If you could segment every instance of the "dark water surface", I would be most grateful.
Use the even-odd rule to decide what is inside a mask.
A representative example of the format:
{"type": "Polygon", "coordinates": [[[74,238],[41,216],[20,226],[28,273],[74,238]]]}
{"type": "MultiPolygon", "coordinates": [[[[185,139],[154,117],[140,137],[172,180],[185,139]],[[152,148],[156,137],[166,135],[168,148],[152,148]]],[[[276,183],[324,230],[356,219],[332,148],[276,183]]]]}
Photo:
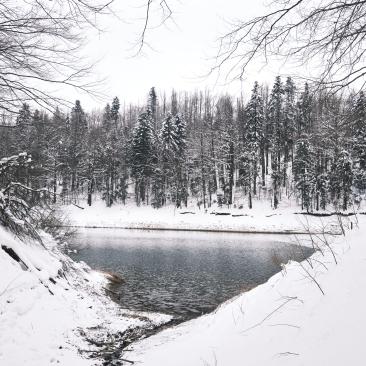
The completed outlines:
{"type": "Polygon", "coordinates": [[[72,247],[79,252],[70,255],[74,260],[84,261],[94,269],[119,273],[125,280],[125,284],[111,285],[110,289],[117,293],[122,307],[134,310],[160,312],[174,315],[178,319],[185,320],[212,311],[221,303],[248,289],[264,282],[281,269],[279,265],[291,259],[301,261],[313,253],[312,249],[290,244],[290,238],[277,235],[258,235],[226,233],[211,233],[99,229],[82,229],[73,240],[72,247]]]}

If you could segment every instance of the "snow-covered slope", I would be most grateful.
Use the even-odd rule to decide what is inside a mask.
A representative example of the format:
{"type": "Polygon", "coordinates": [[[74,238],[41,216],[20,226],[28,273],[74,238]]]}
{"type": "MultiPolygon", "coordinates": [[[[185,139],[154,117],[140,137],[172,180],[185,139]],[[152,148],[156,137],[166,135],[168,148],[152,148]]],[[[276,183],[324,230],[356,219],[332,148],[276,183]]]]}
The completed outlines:
{"type": "Polygon", "coordinates": [[[140,365],[153,366],[200,366],[204,365],[221,366],[242,366],[301,365],[324,366],[365,365],[366,353],[364,332],[366,327],[366,247],[364,239],[366,235],[366,217],[359,217],[359,227],[346,233],[346,237],[337,237],[331,245],[332,250],[320,242],[321,252],[316,252],[308,262],[299,263],[293,262],[286,265],[281,273],[274,276],[266,283],[224,304],[215,312],[162,332],[152,337],[134,345],[130,358],[140,365]]]}
{"type": "MultiPolygon", "coordinates": [[[[353,230],[346,231],[346,237],[341,236],[333,237],[331,243],[325,243],[317,239],[321,251],[316,252],[308,262],[287,264],[280,273],[271,278],[268,282],[222,305],[215,312],[167,330],[133,345],[133,352],[128,352],[128,359],[142,365],[152,366],[215,365],[221,366],[252,365],[311,365],[320,366],[363,365],[366,358],[363,333],[366,325],[366,247],[363,239],[366,235],[366,216],[358,216],[357,221],[353,216],[353,230]]],[[[76,264],[60,252],[51,238],[43,233],[44,248],[38,242],[21,242],[0,226],[0,246],[6,246],[8,253],[0,248],[0,366],[89,365],[95,364],[95,360],[86,359],[90,350],[96,349],[86,341],[84,334],[92,338],[95,329],[101,334],[121,332],[131,327],[164,323],[170,318],[155,314],[135,314],[120,308],[103,295],[104,278],[92,271],[85,264],[76,264]],[[9,249],[13,249],[24,263],[20,263],[9,255],[9,249]]],[[[126,208],[115,208],[110,215],[110,222],[113,226],[125,218],[132,221],[138,217],[144,224],[152,212],[160,214],[151,220],[168,220],[169,212],[149,210],[125,212],[126,208]]],[[[80,213],[80,224],[92,219],[99,227],[102,216],[94,217],[96,205],[89,209],[74,211],[80,213]]],[[[288,215],[284,209],[276,222],[278,229],[282,223],[289,226],[295,215],[288,215]]],[[[266,212],[259,212],[253,217],[256,227],[266,225],[268,217],[266,212]]],[[[204,213],[199,221],[195,215],[197,221],[204,224],[204,217],[214,217],[204,213]]],[[[225,229],[225,221],[220,221],[219,227],[225,229]]],[[[230,217],[230,221],[243,217],[230,217]]],[[[214,216],[221,220],[226,216],[214,216]]]]}
{"type": "Polygon", "coordinates": [[[38,243],[20,241],[0,226],[0,364],[4,366],[46,366],[54,364],[72,366],[95,364],[95,360],[86,359],[93,347],[88,344],[82,334],[86,334],[93,339],[93,330],[98,329],[102,333],[125,330],[130,327],[158,324],[168,321],[169,317],[154,314],[137,316],[131,312],[122,310],[105,296],[101,290],[106,280],[99,274],[90,270],[86,265],[76,264],[58,250],[53,240],[43,233],[43,240],[47,249],[38,243]],[[17,261],[9,255],[13,251],[18,255],[22,262],[17,261]],[[4,245],[7,251],[1,249],[4,245]]]}

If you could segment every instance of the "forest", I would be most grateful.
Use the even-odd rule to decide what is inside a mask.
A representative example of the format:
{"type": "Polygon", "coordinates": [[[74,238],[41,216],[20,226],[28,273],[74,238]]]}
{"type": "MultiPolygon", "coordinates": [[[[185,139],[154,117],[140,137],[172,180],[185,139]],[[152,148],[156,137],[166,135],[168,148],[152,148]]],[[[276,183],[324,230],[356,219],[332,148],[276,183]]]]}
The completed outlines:
{"type": "Polygon", "coordinates": [[[359,204],[366,186],[366,99],[364,93],[332,94],[318,88],[313,90],[308,84],[296,85],[291,76],[284,80],[278,75],[271,87],[255,83],[249,95],[235,98],[227,95],[215,96],[208,91],[189,93],[172,91],[169,96],[159,94],[154,87],[147,93],[145,105],[126,105],[116,97],[101,110],[85,111],[78,99],[71,110],[56,109],[55,113],[37,109],[25,103],[12,120],[3,119],[0,129],[0,165],[3,194],[26,197],[26,202],[38,202],[42,197],[47,203],[78,204],[85,202],[90,206],[95,199],[102,198],[108,207],[118,203],[134,202],[138,205],[152,205],[155,209],[171,203],[180,208],[192,202],[205,209],[214,204],[253,208],[256,199],[267,199],[275,210],[283,199],[296,199],[301,209],[309,212],[331,208],[346,210],[354,204],[359,204]]]}

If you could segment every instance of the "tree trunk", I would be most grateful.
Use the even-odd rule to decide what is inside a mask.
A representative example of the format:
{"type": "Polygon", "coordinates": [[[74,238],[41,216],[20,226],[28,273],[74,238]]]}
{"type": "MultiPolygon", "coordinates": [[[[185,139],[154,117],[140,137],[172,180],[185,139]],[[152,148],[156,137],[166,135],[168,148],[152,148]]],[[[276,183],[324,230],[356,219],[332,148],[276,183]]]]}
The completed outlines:
{"type": "Polygon", "coordinates": [[[229,170],[229,204],[231,205],[233,202],[233,195],[234,177],[234,172],[235,168],[234,163],[234,144],[231,140],[230,144],[230,148],[229,163],[230,161],[229,170]]]}
{"type": "Polygon", "coordinates": [[[54,166],[53,184],[53,202],[55,205],[57,198],[57,182],[56,165],[56,160],[54,166]]]}
{"type": "Polygon", "coordinates": [[[87,203],[90,207],[92,203],[92,195],[93,185],[93,181],[91,178],[88,182],[88,190],[87,203]]]}
{"type": "Polygon", "coordinates": [[[264,188],[265,184],[266,166],[265,157],[265,152],[264,147],[261,147],[260,151],[261,161],[261,171],[262,185],[264,188]]]}

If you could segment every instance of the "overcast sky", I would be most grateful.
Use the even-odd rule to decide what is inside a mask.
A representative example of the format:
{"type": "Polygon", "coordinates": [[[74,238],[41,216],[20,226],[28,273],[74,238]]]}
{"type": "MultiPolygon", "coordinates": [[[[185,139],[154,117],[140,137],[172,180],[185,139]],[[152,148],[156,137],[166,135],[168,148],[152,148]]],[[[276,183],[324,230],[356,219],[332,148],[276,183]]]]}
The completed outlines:
{"type": "MultiPolygon", "coordinates": [[[[192,91],[198,89],[210,89],[213,94],[227,92],[233,95],[239,95],[242,89],[247,94],[255,80],[272,83],[274,76],[285,71],[278,66],[252,68],[250,77],[242,84],[238,81],[225,85],[222,77],[218,82],[216,77],[204,77],[214,64],[213,58],[217,52],[217,38],[228,29],[227,20],[248,18],[259,14],[263,8],[262,1],[246,0],[173,0],[169,2],[174,13],[172,21],[168,21],[162,26],[158,26],[162,16],[157,9],[152,9],[150,29],[147,30],[147,41],[149,46],[144,47],[142,54],[134,56],[137,50],[136,44],[143,28],[146,0],[116,0],[114,4],[115,17],[108,16],[102,19],[99,24],[105,31],[101,33],[92,30],[86,35],[87,45],[83,51],[86,57],[98,62],[94,70],[93,79],[104,79],[102,86],[103,92],[112,98],[117,95],[121,101],[132,102],[144,102],[149,89],[154,86],[160,94],[164,91],[170,93],[171,89],[192,91]]],[[[102,107],[105,102],[96,101],[87,96],[75,94],[75,98],[79,96],[85,108],[102,107]]]]}

